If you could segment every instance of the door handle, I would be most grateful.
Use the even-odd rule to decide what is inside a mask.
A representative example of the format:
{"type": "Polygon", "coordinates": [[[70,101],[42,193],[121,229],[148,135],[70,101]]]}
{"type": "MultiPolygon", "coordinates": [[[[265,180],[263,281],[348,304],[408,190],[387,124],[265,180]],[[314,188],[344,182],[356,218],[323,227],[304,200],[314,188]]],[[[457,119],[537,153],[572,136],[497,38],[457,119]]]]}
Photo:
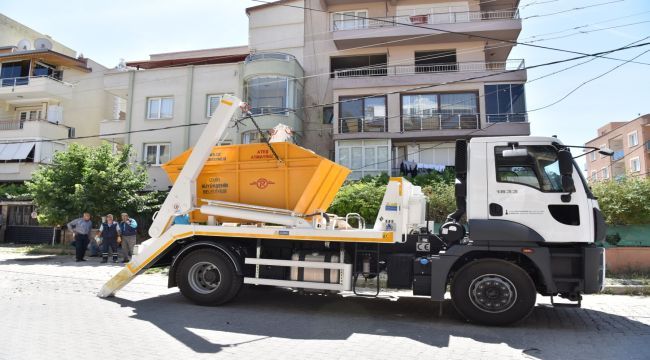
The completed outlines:
{"type": "Polygon", "coordinates": [[[490,203],[489,206],[489,212],[491,216],[503,216],[503,209],[501,205],[494,203],[490,203]]]}

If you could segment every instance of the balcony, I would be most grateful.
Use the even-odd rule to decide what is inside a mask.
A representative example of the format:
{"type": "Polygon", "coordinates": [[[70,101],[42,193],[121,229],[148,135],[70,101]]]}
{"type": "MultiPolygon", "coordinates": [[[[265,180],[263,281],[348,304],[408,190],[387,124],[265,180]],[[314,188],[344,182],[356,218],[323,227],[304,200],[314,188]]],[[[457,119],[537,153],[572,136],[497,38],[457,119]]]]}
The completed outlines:
{"type": "Polygon", "coordinates": [[[508,9],[504,10],[452,12],[442,12],[394,16],[374,18],[352,18],[333,21],[332,25],[333,39],[339,50],[381,42],[397,40],[404,40],[400,45],[412,45],[424,42],[450,42],[467,40],[467,34],[475,33],[487,36],[508,39],[516,39],[521,29],[521,22],[518,10],[508,9]],[[420,38],[406,39],[410,37],[425,36],[428,34],[436,36],[427,40],[420,38]],[[394,29],[391,31],[375,31],[378,29],[394,29]],[[456,34],[452,32],[461,32],[464,34],[456,34]]]}
{"type": "Polygon", "coordinates": [[[24,77],[4,78],[0,79],[0,100],[9,101],[17,101],[26,99],[47,98],[52,97],[69,99],[72,95],[72,84],[67,83],[50,76],[33,76],[31,77],[24,77]]]}
{"type": "Polygon", "coordinates": [[[0,139],[38,138],[59,139],[67,139],[74,135],[74,128],[70,128],[65,126],[47,121],[47,120],[40,119],[38,120],[0,120],[0,139]]]}
{"type": "Polygon", "coordinates": [[[476,82],[482,82],[486,81],[495,82],[526,81],[527,77],[524,60],[518,59],[490,62],[466,62],[419,65],[411,64],[334,70],[333,89],[391,86],[402,85],[415,85],[459,81],[474,77],[476,82]]]}
{"type": "Polygon", "coordinates": [[[371,132],[375,133],[380,132],[386,132],[388,128],[387,119],[386,117],[382,117],[362,118],[355,117],[353,118],[339,118],[339,133],[366,133],[371,132]]]}
{"type": "Polygon", "coordinates": [[[612,161],[617,161],[623,159],[625,155],[624,152],[624,150],[615,150],[612,156],[612,161]]]}
{"type": "Polygon", "coordinates": [[[480,114],[448,114],[440,113],[427,116],[402,116],[402,130],[406,132],[411,131],[440,130],[463,129],[479,129],[480,125],[480,114]]]}
{"type": "Polygon", "coordinates": [[[110,139],[115,142],[124,143],[124,141],[126,134],[123,134],[127,131],[126,120],[116,119],[105,119],[100,122],[100,129],[99,131],[101,139],[110,139]]]}

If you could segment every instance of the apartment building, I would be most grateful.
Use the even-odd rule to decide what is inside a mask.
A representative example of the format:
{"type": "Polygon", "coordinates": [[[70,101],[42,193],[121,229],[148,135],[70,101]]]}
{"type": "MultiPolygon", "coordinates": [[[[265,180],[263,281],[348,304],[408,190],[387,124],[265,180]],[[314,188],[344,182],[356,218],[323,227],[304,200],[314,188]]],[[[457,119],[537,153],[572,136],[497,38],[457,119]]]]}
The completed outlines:
{"type": "MultiPolygon", "coordinates": [[[[303,87],[305,73],[296,57],[289,52],[271,52],[251,53],[248,46],[197,50],[150,55],[148,60],[126,62],[123,67],[107,72],[104,78],[104,87],[109,95],[116,97],[114,117],[103,120],[100,127],[102,138],[118,144],[130,144],[136,152],[137,160],[147,166],[151,189],[166,190],[172,185],[160,165],[183,152],[195,143],[220,100],[224,94],[233,94],[247,101],[259,127],[266,132],[282,122],[294,131],[293,139],[300,144],[304,141],[303,126],[303,111],[295,110],[303,107],[304,92],[303,87]]],[[[247,120],[229,129],[222,143],[250,143],[261,141],[260,135],[251,121],[247,120]]]]}
{"type": "Polygon", "coordinates": [[[587,155],[586,164],[587,175],[590,182],[615,179],[625,176],[639,176],[646,177],[650,171],[650,113],[627,122],[611,122],[599,128],[597,137],[587,142],[585,146],[590,146],[602,148],[608,148],[614,151],[613,157],[607,156],[592,152],[587,155]]]}
{"type": "Polygon", "coordinates": [[[302,135],[303,144],[321,154],[328,155],[353,170],[352,179],[383,172],[394,173],[402,161],[407,160],[437,168],[454,165],[454,139],[474,136],[529,135],[530,129],[527,119],[524,86],[527,76],[523,60],[508,59],[513,45],[522,28],[517,9],[519,1],[510,0],[480,1],[395,0],[383,1],[309,0],[281,1],[248,8],[250,49],[253,54],[274,53],[289,54],[299,62],[304,70],[304,105],[302,135]]]}
{"type": "Polygon", "coordinates": [[[0,14],[0,182],[21,182],[31,178],[31,174],[39,164],[49,164],[55,151],[64,149],[70,140],[92,145],[101,143],[99,138],[75,139],[79,137],[98,134],[100,121],[110,109],[106,106],[107,96],[103,88],[103,74],[105,67],[89,59],[77,55],[75,51],[32,29],[0,14]]]}

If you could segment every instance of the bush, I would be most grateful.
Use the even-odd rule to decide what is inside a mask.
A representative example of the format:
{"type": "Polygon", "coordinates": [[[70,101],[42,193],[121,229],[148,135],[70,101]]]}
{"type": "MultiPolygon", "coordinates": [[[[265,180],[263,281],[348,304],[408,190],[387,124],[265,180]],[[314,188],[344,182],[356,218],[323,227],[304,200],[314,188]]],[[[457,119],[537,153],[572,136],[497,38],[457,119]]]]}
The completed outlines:
{"type": "Polygon", "coordinates": [[[599,205],[608,224],[619,225],[650,224],[650,178],[640,178],[628,177],[613,181],[604,181],[593,184],[592,189],[594,194],[598,199],[599,205]]]}
{"type": "MultiPolygon", "coordinates": [[[[348,213],[358,213],[371,225],[375,222],[389,178],[385,173],[379,176],[367,176],[357,181],[351,181],[344,184],[339,191],[328,211],[344,217],[348,213]]],[[[447,215],[455,210],[454,188],[453,183],[454,179],[453,172],[438,173],[434,172],[428,174],[423,174],[407,179],[417,186],[422,186],[423,192],[428,198],[429,205],[429,219],[439,223],[444,221],[447,215]]]]}

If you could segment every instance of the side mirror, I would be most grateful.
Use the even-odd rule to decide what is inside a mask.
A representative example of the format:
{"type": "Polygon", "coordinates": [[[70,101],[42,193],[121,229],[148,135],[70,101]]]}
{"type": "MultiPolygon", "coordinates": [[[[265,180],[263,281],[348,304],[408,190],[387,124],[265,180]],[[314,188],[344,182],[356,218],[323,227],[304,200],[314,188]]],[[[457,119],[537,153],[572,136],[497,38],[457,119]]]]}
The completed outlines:
{"type": "Polygon", "coordinates": [[[569,150],[564,149],[559,151],[558,152],[558,156],[559,168],[561,176],[562,186],[563,190],[570,193],[575,192],[575,186],[572,175],[574,170],[573,162],[573,158],[569,150]]]}
{"type": "Polygon", "coordinates": [[[507,149],[502,151],[502,155],[504,158],[513,157],[524,157],[528,156],[528,152],[526,148],[520,148],[516,149],[507,149]]]}

